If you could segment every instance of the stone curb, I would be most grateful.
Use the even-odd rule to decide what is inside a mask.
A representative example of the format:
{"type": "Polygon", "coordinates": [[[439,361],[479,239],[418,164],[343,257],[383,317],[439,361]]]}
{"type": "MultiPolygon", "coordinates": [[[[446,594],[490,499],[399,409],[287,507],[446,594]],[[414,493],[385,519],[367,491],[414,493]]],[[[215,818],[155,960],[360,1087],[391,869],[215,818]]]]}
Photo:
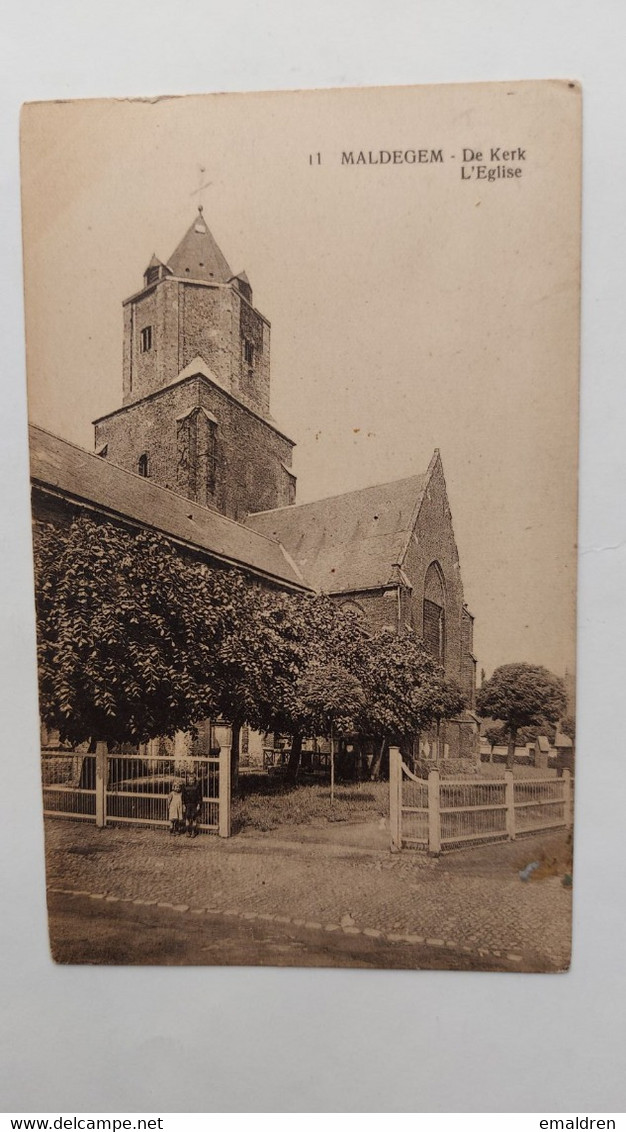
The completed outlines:
{"type": "Polygon", "coordinates": [[[183,914],[217,916],[240,919],[248,922],[255,921],[270,922],[313,930],[323,930],[330,933],[339,932],[348,936],[359,935],[392,943],[401,943],[417,946],[424,945],[434,948],[445,948],[482,958],[492,957],[501,959],[504,955],[509,962],[520,964],[523,956],[515,951],[508,952],[503,944],[499,949],[463,945],[456,941],[427,937],[411,933],[387,932],[379,929],[354,925],[343,926],[336,923],[325,923],[269,913],[243,912],[231,909],[223,910],[208,907],[192,908],[188,905],[150,899],[123,897],[105,893],[92,893],[87,891],[47,886],[48,893],[78,897],[82,896],[111,903],[130,903],[144,907],[157,907],[183,914]]]}

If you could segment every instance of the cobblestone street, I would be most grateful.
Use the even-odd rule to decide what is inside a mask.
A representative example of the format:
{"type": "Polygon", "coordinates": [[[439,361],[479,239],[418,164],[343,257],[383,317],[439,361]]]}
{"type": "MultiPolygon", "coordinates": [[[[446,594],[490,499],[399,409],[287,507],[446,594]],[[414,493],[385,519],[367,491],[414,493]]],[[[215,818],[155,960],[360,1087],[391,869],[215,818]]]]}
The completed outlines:
{"type": "MultiPolygon", "coordinates": [[[[342,828],[335,839],[324,831],[301,831],[291,826],[289,836],[251,835],[222,840],[216,837],[178,838],[157,830],[130,827],[99,830],[91,825],[56,820],[45,823],[49,887],[194,909],[207,908],[213,913],[234,913],[244,918],[288,918],[293,927],[312,925],[338,931],[404,937],[492,957],[492,969],[511,969],[504,959],[514,955],[523,971],[558,971],[568,967],[570,948],[571,888],[563,887],[562,872],[524,883],[518,873],[531,861],[563,855],[565,834],[538,836],[509,844],[485,846],[435,859],[408,851],[393,855],[385,848],[370,848],[348,842],[363,840],[360,827],[342,828]]],[[[383,830],[373,841],[385,842],[383,830]]]]}

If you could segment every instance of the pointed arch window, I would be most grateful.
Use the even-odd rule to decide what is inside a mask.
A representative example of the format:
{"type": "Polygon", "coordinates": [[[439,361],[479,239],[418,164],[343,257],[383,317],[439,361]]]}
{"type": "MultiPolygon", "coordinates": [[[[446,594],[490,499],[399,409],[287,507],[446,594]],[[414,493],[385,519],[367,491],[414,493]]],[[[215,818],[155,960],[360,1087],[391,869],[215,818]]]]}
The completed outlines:
{"type": "Polygon", "coordinates": [[[425,646],[434,658],[441,664],[445,664],[446,638],[445,587],[443,573],[438,562],[432,562],[428,568],[425,579],[424,588],[423,615],[423,638],[425,646]]]}
{"type": "Polygon", "coordinates": [[[138,464],[138,474],[145,478],[149,478],[149,460],[148,453],[144,453],[139,457],[138,464]]]}

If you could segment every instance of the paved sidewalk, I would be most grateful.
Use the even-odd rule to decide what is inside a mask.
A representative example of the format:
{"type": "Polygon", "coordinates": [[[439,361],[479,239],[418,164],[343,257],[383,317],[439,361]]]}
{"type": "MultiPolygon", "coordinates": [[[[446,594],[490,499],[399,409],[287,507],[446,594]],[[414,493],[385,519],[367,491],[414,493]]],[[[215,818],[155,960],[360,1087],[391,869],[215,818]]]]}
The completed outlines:
{"type": "Polygon", "coordinates": [[[556,971],[568,967],[570,944],[571,890],[563,886],[559,875],[522,883],[518,871],[544,854],[556,856],[563,853],[564,835],[536,837],[505,845],[480,847],[434,860],[410,851],[392,855],[387,849],[369,848],[361,830],[335,832],[290,826],[272,834],[239,836],[227,841],[212,837],[179,838],[160,831],[133,827],[98,829],[89,825],[51,819],[45,823],[49,887],[234,913],[244,916],[288,917],[292,924],[341,925],[384,933],[389,937],[410,935],[496,956],[518,955],[522,969],[556,971]],[[360,836],[365,845],[349,844],[360,836]]]}
{"type": "MultiPolygon", "coordinates": [[[[384,969],[494,971],[494,959],[488,952],[481,955],[406,940],[391,942],[379,933],[334,929],[331,933],[319,924],[302,926],[284,921],[287,917],[262,917],[250,912],[235,916],[194,909],[175,909],[120,899],[93,899],[84,894],[49,891],[48,900],[53,954],[57,963],[70,964],[187,966],[192,965],[317,967],[384,969]]],[[[519,960],[500,957],[497,970],[520,971],[519,960]]]]}

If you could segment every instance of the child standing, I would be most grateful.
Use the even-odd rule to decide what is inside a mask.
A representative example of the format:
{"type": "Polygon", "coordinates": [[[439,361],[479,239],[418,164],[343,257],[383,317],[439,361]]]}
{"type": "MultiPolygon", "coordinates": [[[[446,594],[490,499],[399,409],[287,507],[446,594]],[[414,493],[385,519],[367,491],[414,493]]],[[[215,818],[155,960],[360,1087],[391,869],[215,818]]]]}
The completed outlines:
{"type": "Polygon", "coordinates": [[[182,795],[182,799],[187,833],[189,837],[196,837],[198,832],[197,826],[202,802],[202,786],[195,774],[190,774],[183,788],[182,795]]]}
{"type": "Polygon", "coordinates": [[[167,800],[168,806],[168,817],[171,823],[170,834],[174,834],[180,831],[183,820],[183,809],[182,788],[181,783],[175,781],[173,784],[167,800]]]}

